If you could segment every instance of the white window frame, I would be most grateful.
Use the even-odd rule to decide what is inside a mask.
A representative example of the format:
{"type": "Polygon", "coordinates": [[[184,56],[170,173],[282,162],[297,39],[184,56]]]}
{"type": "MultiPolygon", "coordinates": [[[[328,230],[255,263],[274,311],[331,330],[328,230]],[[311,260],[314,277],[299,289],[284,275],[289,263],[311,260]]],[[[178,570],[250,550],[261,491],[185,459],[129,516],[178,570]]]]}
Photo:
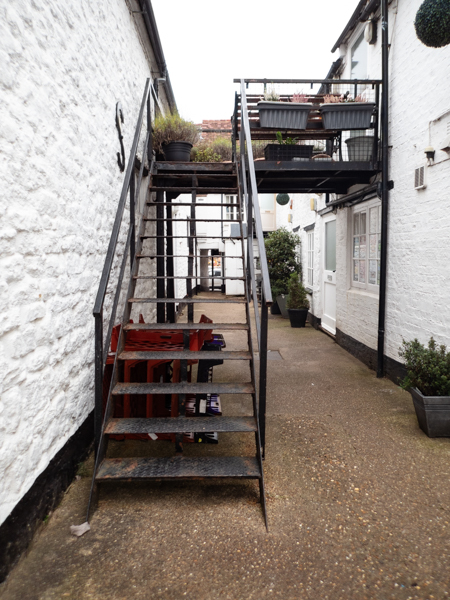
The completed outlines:
{"type": "Polygon", "coordinates": [[[314,283],[314,229],[307,232],[307,285],[312,288],[314,283]]]}
{"type": "Polygon", "coordinates": [[[377,199],[360,204],[354,207],[350,213],[351,217],[349,242],[350,250],[350,282],[351,288],[365,290],[375,294],[379,294],[379,274],[381,239],[381,202],[377,199]],[[371,279],[371,275],[375,275],[375,283],[371,279]]]}
{"type": "Polygon", "coordinates": [[[229,204],[234,204],[239,202],[237,196],[231,195],[225,195],[225,199],[224,204],[225,208],[225,212],[224,219],[230,221],[239,221],[239,206],[229,206],[229,204]]]}

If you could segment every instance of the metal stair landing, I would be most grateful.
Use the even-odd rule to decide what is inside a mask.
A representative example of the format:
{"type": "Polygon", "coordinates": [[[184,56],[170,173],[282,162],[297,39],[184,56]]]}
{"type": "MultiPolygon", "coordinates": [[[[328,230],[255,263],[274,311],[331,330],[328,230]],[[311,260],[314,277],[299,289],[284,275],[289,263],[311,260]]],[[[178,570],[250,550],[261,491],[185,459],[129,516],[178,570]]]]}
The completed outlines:
{"type": "MultiPolygon", "coordinates": [[[[130,251],[131,272],[120,325],[115,325],[114,315],[107,328],[106,341],[103,332],[103,306],[107,285],[101,286],[96,306],[96,458],[87,520],[104,483],[117,481],[202,480],[258,480],[263,515],[267,527],[257,382],[249,305],[255,296],[247,266],[247,223],[242,222],[242,183],[236,163],[164,163],[150,160],[150,183],[144,213],[138,227],[131,225],[125,252],[130,251]],[[244,296],[230,297],[222,293],[197,294],[197,286],[202,282],[195,268],[197,249],[197,224],[202,220],[196,210],[213,203],[197,203],[197,194],[236,194],[237,221],[242,236],[234,240],[241,250],[231,257],[242,261],[244,277],[229,277],[243,281],[244,296]],[[173,236],[173,206],[188,205],[189,219],[184,218],[186,236],[173,236]],[[133,322],[131,316],[151,306],[156,322],[133,322]],[[129,456],[135,440],[145,441],[145,451],[134,457],[129,456]],[[186,296],[176,297],[175,280],[186,279],[186,296]],[[186,276],[174,275],[174,259],[185,262],[186,276]],[[235,336],[240,348],[226,349],[227,336],[235,336]],[[177,253],[179,237],[187,239],[184,251],[177,253]],[[176,310],[183,305],[183,322],[179,322],[176,310]],[[150,296],[141,292],[152,289],[150,296]],[[184,202],[176,201],[182,193],[184,202]],[[153,267],[148,275],[148,261],[153,267]]],[[[131,223],[135,222],[136,184],[130,172],[129,180],[131,223]]],[[[228,279],[224,270],[221,281],[228,279]]],[[[220,223],[220,219],[204,219],[220,223]]],[[[119,278],[118,289],[123,285],[119,278]]]]}

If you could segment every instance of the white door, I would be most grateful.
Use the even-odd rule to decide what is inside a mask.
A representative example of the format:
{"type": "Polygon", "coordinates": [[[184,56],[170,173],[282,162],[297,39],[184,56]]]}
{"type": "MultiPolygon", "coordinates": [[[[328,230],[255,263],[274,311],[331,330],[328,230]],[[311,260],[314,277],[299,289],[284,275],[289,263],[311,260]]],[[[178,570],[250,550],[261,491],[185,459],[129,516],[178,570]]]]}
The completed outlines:
{"type": "Polygon", "coordinates": [[[324,220],[324,255],[323,278],[323,313],[321,321],[322,327],[334,335],[336,331],[336,220],[334,216],[324,220]]]}

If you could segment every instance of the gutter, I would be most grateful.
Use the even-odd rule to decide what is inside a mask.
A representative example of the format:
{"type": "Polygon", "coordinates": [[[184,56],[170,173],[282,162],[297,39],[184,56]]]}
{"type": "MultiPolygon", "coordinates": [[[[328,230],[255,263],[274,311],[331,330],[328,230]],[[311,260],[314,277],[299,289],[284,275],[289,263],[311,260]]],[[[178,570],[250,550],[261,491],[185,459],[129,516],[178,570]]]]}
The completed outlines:
{"type": "Polygon", "coordinates": [[[166,64],[163,50],[151,2],[151,0],[139,0],[139,4],[141,8],[144,21],[151,45],[154,53],[161,78],[166,78],[165,82],[161,82],[164,86],[170,110],[173,112],[177,111],[177,107],[166,64]]]}
{"type": "Polygon", "coordinates": [[[358,23],[366,21],[369,16],[379,7],[381,0],[370,0],[367,5],[367,0],[360,0],[360,1],[353,14],[340,36],[334,45],[331,51],[333,53],[344,41],[358,23]]]}

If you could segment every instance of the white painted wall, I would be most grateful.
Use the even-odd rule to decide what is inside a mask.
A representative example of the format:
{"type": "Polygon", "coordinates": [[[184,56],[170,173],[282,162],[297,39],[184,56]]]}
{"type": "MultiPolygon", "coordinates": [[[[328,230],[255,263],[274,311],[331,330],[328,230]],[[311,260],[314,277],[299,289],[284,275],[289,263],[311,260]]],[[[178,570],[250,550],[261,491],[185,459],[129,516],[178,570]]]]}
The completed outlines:
{"type": "MultiPolygon", "coordinates": [[[[450,45],[440,49],[427,48],[416,37],[413,22],[422,0],[399,0],[390,5],[390,132],[391,160],[390,177],[396,185],[390,193],[389,220],[386,336],[385,354],[398,361],[398,351],[403,339],[417,338],[426,343],[432,334],[438,342],[450,345],[450,280],[449,275],[450,253],[450,215],[449,210],[450,154],[439,149],[440,143],[450,131],[450,106],[446,82],[450,75],[450,45]],[[427,188],[421,191],[414,190],[414,169],[426,163],[424,149],[430,144],[437,150],[435,163],[426,168],[427,188]]],[[[372,348],[377,348],[378,295],[352,289],[350,285],[349,209],[341,209],[337,215],[337,328],[372,348]]],[[[375,64],[381,60],[381,30],[377,44],[369,47],[370,77],[381,75],[375,64]]]]}
{"type": "Polygon", "coordinates": [[[116,152],[120,150],[115,123],[115,102],[121,101],[124,113],[124,143],[128,155],[146,78],[150,75],[150,65],[125,0],[111,0],[107,2],[40,0],[15,0],[0,7],[0,90],[2,101],[2,125],[0,129],[0,176],[2,183],[0,202],[0,301],[2,313],[0,334],[0,524],[4,520],[55,455],[75,432],[93,408],[93,388],[94,322],[92,310],[123,179],[116,162],[116,152]]]}

